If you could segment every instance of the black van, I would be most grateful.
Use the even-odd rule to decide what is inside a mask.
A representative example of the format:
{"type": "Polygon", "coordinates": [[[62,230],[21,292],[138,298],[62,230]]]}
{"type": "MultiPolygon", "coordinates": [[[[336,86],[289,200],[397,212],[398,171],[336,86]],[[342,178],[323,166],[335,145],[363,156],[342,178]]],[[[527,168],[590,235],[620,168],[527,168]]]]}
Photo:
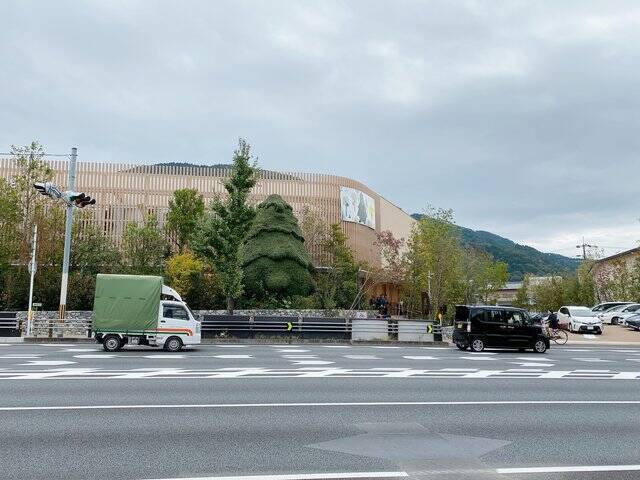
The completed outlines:
{"type": "Polygon", "coordinates": [[[486,347],[510,348],[522,350],[531,349],[538,353],[544,353],[549,347],[549,339],[544,333],[541,327],[534,324],[526,310],[512,307],[488,306],[469,306],[464,305],[456,307],[456,311],[453,336],[453,341],[459,349],[464,350],[469,348],[473,351],[480,352],[486,347]]]}

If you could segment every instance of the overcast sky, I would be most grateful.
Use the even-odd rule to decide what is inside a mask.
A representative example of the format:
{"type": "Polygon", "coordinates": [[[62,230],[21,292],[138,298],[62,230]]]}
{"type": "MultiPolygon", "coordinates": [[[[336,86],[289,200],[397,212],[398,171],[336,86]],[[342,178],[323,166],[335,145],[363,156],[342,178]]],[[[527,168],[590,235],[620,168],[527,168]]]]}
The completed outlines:
{"type": "Polygon", "coordinates": [[[227,163],[239,136],[248,138],[263,168],[331,173],[358,179],[410,213],[422,211],[427,204],[454,209],[457,223],[476,229],[484,229],[543,250],[574,256],[579,239],[602,246],[607,254],[636,246],[640,235],[640,2],[603,1],[351,1],[347,2],[277,1],[152,1],[36,2],[0,1],[0,151],[37,139],[51,152],[64,152],[77,145],[82,160],[149,163],[171,161],[227,163]]]}

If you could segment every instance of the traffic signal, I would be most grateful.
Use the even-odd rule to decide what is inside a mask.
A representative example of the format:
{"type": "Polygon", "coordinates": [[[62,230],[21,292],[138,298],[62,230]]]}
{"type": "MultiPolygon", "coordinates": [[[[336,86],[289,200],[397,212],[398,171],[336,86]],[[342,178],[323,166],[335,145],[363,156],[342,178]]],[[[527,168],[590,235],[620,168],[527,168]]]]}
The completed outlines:
{"type": "Polygon", "coordinates": [[[96,203],[95,199],[93,199],[89,196],[84,193],[80,192],[70,191],[66,191],[62,194],[62,198],[68,205],[72,205],[79,208],[83,208],[88,205],[92,205],[96,203]]]}
{"type": "Polygon", "coordinates": [[[75,206],[79,208],[83,208],[87,206],[88,205],[94,205],[97,201],[89,196],[88,196],[81,192],[75,200],[75,206]]]}
{"type": "Polygon", "coordinates": [[[33,187],[41,194],[47,196],[51,196],[52,190],[52,183],[50,182],[38,182],[33,184],[33,187]]]}

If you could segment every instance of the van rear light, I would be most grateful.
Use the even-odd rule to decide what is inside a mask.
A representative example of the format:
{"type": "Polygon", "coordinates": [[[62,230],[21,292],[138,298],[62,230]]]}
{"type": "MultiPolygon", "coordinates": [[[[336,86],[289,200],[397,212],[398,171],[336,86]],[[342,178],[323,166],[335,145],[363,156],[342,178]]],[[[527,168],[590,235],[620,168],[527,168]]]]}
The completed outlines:
{"type": "Polygon", "coordinates": [[[471,323],[469,320],[467,323],[467,332],[471,332],[471,323]]]}

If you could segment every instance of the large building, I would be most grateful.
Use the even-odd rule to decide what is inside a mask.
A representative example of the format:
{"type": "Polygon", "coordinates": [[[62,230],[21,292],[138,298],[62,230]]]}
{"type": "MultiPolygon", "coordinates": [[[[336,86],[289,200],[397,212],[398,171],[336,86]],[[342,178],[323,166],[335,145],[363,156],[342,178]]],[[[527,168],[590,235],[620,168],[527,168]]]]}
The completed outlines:
{"type": "MultiPolygon", "coordinates": [[[[98,201],[90,210],[93,216],[91,220],[112,238],[116,245],[120,243],[126,223],[140,222],[149,214],[156,214],[161,227],[165,222],[169,201],[175,190],[183,188],[195,188],[208,200],[224,192],[223,182],[230,172],[228,166],[200,166],[185,164],[153,165],[77,162],[76,190],[87,193],[98,201]]],[[[280,194],[292,207],[299,219],[306,208],[322,219],[326,224],[340,223],[357,258],[375,266],[379,266],[381,261],[379,249],[376,244],[377,233],[388,230],[397,238],[408,238],[414,221],[407,213],[363,184],[355,180],[334,175],[303,173],[277,172],[262,170],[259,181],[253,192],[252,201],[258,203],[270,194],[280,194]]],[[[66,189],[68,162],[59,160],[48,161],[54,172],[54,184],[66,189]]],[[[9,178],[16,173],[15,163],[9,159],[0,159],[0,177],[9,178]]],[[[314,255],[316,266],[321,262],[321,256],[314,255]]],[[[318,246],[311,245],[314,253],[319,252],[318,246]]]]}
{"type": "Polygon", "coordinates": [[[611,280],[618,279],[627,279],[627,283],[631,284],[631,274],[640,260],[640,247],[637,247],[597,260],[593,268],[594,282],[595,280],[597,297],[599,301],[621,301],[634,300],[634,298],[621,298],[626,295],[624,293],[616,290],[612,291],[608,286],[611,280]]]}

